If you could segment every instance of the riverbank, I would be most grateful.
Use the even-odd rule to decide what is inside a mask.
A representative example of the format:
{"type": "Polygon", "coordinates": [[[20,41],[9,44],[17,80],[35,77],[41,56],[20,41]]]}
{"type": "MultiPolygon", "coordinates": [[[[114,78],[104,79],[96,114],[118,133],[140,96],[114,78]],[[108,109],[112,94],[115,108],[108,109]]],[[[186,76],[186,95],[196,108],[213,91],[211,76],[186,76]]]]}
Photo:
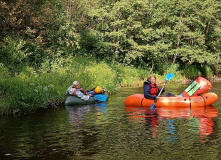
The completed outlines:
{"type": "Polygon", "coordinates": [[[212,80],[211,78],[211,82],[221,82],[221,77],[216,76],[213,76],[212,80]]]}
{"type": "MultiPolygon", "coordinates": [[[[175,74],[174,78],[169,83],[187,83],[190,81],[182,71],[177,71],[177,68],[172,65],[165,70],[164,74],[160,75],[156,73],[150,73],[150,68],[137,68],[117,63],[107,63],[103,61],[98,62],[92,57],[88,58],[82,57],[69,57],[65,59],[61,58],[49,64],[45,62],[36,70],[31,67],[24,67],[22,71],[13,75],[11,73],[8,69],[1,64],[0,67],[0,73],[2,78],[0,80],[0,114],[23,113],[36,110],[40,108],[56,107],[62,105],[65,100],[65,94],[66,90],[75,80],[79,81],[82,88],[89,89],[99,86],[106,89],[110,95],[116,93],[120,87],[129,87],[142,86],[144,81],[152,74],[155,74],[157,78],[157,83],[160,84],[165,82],[165,77],[167,73],[173,73],[175,74]]],[[[212,80],[220,80],[221,78],[216,77],[212,80]]]]}

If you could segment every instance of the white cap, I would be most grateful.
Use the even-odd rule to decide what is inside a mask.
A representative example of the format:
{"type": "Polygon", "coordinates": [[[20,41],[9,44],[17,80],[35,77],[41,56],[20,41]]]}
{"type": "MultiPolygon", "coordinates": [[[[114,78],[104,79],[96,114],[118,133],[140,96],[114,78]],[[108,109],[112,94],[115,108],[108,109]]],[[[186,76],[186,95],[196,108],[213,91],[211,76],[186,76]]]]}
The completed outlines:
{"type": "Polygon", "coordinates": [[[80,83],[78,81],[74,81],[73,84],[73,86],[75,86],[80,83]]]}

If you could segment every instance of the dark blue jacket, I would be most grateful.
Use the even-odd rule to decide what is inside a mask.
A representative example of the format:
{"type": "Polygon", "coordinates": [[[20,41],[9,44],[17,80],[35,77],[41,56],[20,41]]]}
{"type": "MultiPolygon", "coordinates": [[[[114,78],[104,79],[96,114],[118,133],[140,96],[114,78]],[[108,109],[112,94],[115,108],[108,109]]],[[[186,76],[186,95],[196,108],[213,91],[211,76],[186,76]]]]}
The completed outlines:
{"type": "MultiPolygon", "coordinates": [[[[154,99],[155,100],[157,96],[154,96],[150,94],[151,87],[150,84],[152,82],[149,81],[149,77],[144,83],[144,97],[150,99],[154,99]]],[[[162,92],[166,91],[165,90],[164,88],[162,92]]],[[[159,86],[158,89],[160,92],[159,86]]]]}

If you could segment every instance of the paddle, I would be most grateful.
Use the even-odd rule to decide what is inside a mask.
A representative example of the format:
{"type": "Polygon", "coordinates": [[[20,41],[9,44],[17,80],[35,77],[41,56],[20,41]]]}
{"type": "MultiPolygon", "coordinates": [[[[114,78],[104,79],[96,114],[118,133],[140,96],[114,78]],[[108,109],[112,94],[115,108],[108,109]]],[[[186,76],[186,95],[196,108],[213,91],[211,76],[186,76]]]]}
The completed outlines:
{"type": "Polygon", "coordinates": [[[102,94],[96,94],[98,95],[94,95],[94,98],[99,101],[105,102],[107,100],[107,96],[102,94]]]}
{"type": "MultiPolygon", "coordinates": [[[[174,74],[172,73],[168,73],[165,78],[166,80],[165,85],[167,82],[168,81],[174,77],[174,74]]],[[[150,107],[151,109],[154,108],[155,104],[157,101],[157,99],[155,99],[154,102],[150,107]]],[[[158,97],[159,97],[163,90],[164,86],[163,86],[158,95],[158,97]]]]}

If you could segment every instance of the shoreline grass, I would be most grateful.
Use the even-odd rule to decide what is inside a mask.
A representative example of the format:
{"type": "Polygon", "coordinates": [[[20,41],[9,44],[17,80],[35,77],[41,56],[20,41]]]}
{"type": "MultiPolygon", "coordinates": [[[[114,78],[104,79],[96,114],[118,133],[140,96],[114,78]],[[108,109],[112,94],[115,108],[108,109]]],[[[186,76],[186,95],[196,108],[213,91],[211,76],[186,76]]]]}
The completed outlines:
{"type": "MultiPolygon", "coordinates": [[[[89,89],[99,86],[107,89],[110,94],[114,94],[120,87],[137,86],[142,86],[144,81],[149,77],[149,69],[144,69],[131,67],[120,64],[109,64],[104,61],[98,62],[92,57],[88,58],[82,57],[70,57],[55,60],[50,62],[51,63],[46,62],[41,65],[40,69],[36,70],[31,67],[24,67],[22,71],[14,76],[11,76],[7,68],[0,64],[0,74],[3,76],[0,80],[0,114],[21,113],[32,111],[40,108],[55,107],[64,103],[65,99],[65,91],[75,80],[79,81],[82,88],[89,89]]],[[[172,66],[167,69],[163,75],[154,74],[157,76],[158,83],[164,83],[166,74],[169,73],[175,73],[175,77],[170,81],[173,83],[182,83],[188,80],[182,73],[181,71],[177,71],[177,67],[172,66]]]]}

